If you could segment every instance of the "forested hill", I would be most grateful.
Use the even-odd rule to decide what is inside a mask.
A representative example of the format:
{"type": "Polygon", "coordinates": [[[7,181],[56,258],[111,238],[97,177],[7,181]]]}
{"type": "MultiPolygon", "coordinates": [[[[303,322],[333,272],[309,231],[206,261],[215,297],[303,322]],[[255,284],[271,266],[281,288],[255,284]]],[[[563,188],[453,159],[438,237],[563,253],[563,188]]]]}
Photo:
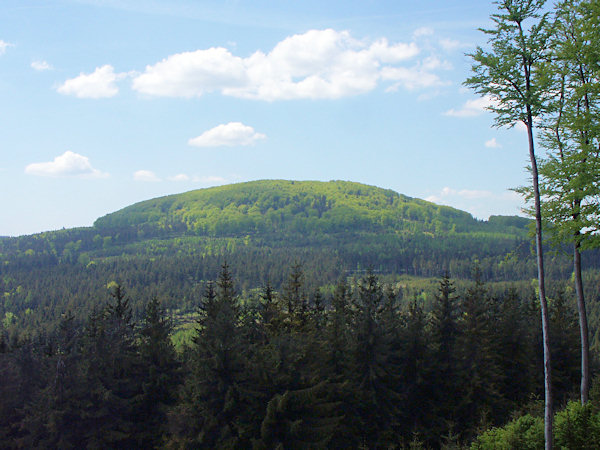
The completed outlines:
{"type": "MultiPolygon", "coordinates": [[[[262,180],[197,190],[141,202],[98,219],[92,227],[63,230],[0,240],[0,271],[29,270],[68,264],[76,266],[100,265],[108,263],[130,266],[134,260],[143,265],[163,263],[176,268],[190,265],[188,258],[202,265],[202,276],[214,277],[223,260],[228,259],[245,287],[250,288],[268,277],[276,286],[292,263],[300,262],[317,283],[332,283],[345,273],[359,271],[371,267],[379,273],[402,274],[437,277],[447,271],[457,278],[468,278],[475,263],[479,265],[484,279],[511,280],[535,277],[535,267],[532,263],[528,233],[529,220],[521,217],[493,216],[487,221],[477,220],[464,211],[405,196],[389,190],[348,181],[317,182],[313,181],[262,180]]],[[[570,264],[566,258],[563,263],[549,264],[549,270],[556,279],[571,276],[570,264]]]]}
{"type": "Polygon", "coordinates": [[[199,235],[226,236],[280,232],[320,233],[373,231],[418,232],[435,233],[493,231],[523,237],[528,220],[516,217],[492,217],[489,222],[476,221],[470,214],[450,207],[437,205],[423,200],[411,198],[392,191],[353,182],[341,181],[320,182],[308,181],[264,180],[198,190],[145,201],[98,219],[94,226],[101,231],[132,227],[143,233],[158,234],[174,231],[182,231],[199,235]]]}
{"type": "MultiPolygon", "coordinates": [[[[248,182],[193,191],[145,201],[98,219],[93,227],[69,229],[12,238],[0,238],[0,316],[25,325],[42,315],[57,324],[61,313],[70,308],[83,318],[106,297],[106,285],[116,281],[123,285],[135,300],[136,314],[141,312],[142,300],[157,295],[170,310],[195,311],[207,281],[215,279],[223,262],[227,261],[235,275],[241,294],[250,296],[268,281],[275,289],[281,289],[294,265],[301,265],[307,291],[336,284],[340,279],[362,276],[369,268],[379,275],[393,277],[404,275],[438,278],[447,272],[455,279],[469,279],[476,265],[483,281],[522,281],[525,286],[537,275],[528,232],[529,220],[519,217],[496,216],[482,222],[463,211],[404,196],[392,191],[357,183],[338,181],[326,182],[277,180],[248,182]]],[[[569,257],[549,253],[546,260],[549,277],[553,280],[568,280],[573,269],[569,257]]],[[[598,252],[584,254],[586,268],[599,267],[598,252]]]]}

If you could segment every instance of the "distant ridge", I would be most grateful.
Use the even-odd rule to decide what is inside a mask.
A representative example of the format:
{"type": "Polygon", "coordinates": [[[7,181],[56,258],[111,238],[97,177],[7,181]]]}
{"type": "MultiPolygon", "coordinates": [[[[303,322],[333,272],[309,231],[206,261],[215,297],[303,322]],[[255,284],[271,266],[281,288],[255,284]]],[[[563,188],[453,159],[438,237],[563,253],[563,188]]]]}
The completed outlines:
{"type": "MultiPolygon", "coordinates": [[[[403,195],[391,190],[349,181],[328,181],[259,180],[202,189],[143,201],[97,219],[92,227],[66,229],[0,240],[0,269],[5,270],[35,270],[39,268],[80,266],[99,271],[119,266],[119,277],[160,263],[162,272],[177,268],[201,266],[201,272],[214,272],[224,260],[229,261],[250,288],[264,276],[279,283],[284,279],[286,268],[297,261],[305,261],[317,283],[332,283],[345,273],[363,273],[368,267],[379,273],[437,277],[448,271],[454,276],[468,278],[476,264],[486,279],[513,280],[535,276],[535,265],[531,264],[530,241],[528,234],[529,219],[513,216],[491,216],[488,221],[477,220],[466,212],[403,195]]],[[[572,266],[562,262],[550,265],[556,278],[568,276],[572,266]]]]}
{"type": "Polygon", "coordinates": [[[388,230],[411,232],[419,231],[433,233],[480,231],[485,224],[499,229],[504,228],[524,229],[528,219],[519,218],[501,219],[497,215],[489,223],[476,220],[469,213],[453,208],[402,195],[391,190],[349,181],[328,181],[259,180],[196,190],[140,202],[98,219],[94,225],[97,229],[132,227],[143,229],[148,232],[169,230],[211,236],[226,236],[246,233],[305,232],[381,231],[388,230]]]}
{"type": "MultiPolygon", "coordinates": [[[[23,315],[28,307],[42,311],[71,308],[81,313],[106,298],[106,285],[115,280],[127,286],[132,297],[142,299],[157,295],[167,300],[167,307],[174,310],[194,311],[208,280],[214,280],[224,262],[228,263],[237,280],[239,291],[251,296],[268,281],[277,290],[282,289],[293,266],[300,264],[306,280],[311,280],[306,292],[322,287],[329,289],[343,278],[350,282],[371,270],[383,277],[440,277],[447,273],[458,279],[468,279],[475,273],[484,281],[529,283],[536,275],[528,229],[529,219],[513,216],[491,216],[488,221],[476,220],[466,212],[403,195],[390,190],[348,181],[315,181],[262,180],[202,189],[143,201],[97,219],[94,226],[65,229],[24,236],[0,239],[0,284],[4,283],[4,305],[23,315]]],[[[547,258],[548,275],[554,280],[567,280],[572,271],[572,261],[560,252],[549,252],[547,258]]],[[[586,267],[597,269],[600,263],[599,251],[584,254],[586,267]]]]}

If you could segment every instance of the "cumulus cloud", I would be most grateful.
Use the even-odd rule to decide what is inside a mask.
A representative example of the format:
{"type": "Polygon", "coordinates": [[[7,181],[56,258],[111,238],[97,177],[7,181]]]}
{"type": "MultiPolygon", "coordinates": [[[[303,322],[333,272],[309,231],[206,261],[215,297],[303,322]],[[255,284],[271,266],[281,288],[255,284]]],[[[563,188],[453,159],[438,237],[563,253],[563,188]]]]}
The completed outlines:
{"type": "Polygon", "coordinates": [[[485,112],[487,108],[493,105],[493,100],[489,97],[484,96],[473,100],[469,100],[459,109],[451,109],[445,112],[444,115],[454,117],[464,118],[471,117],[479,116],[485,112]]]}
{"type": "Polygon", "coordinates": [[[184,173],[180,174],[179,174],[169,177],[168,178],[169,181],[182,182],[189,181],[190,179],[190,177],[186,174],[182,174],[184,173]]]}
{"type": "Polygon", "coordinates": [[[25,169],[25,173],[38,176],[63,177],[98,178],[106,177],[109,175],[92,167],[89,158],[67,150],[65,153],[59,156],[55,157],[53,161],[29,164],[25,169]]]}
{"type": "Polygon", "coordinates": [[[7,48],[13,46],[13,44],[0,40],[0,55],[3,55],[6,51],[7,48]]]}
{"type": "Polygon", "coordinates": [[[396,68],[387,68],[382,71],[382,79],[396,82],[385,90],[389,92],[397,91],[401,87],[411,90],[422,88],[438,86],[444,84],[438,75],[425,71],[420,70],[417,68],[410,68],[400,67],[396,68]]]}
{"type": "Polygon", "coordinates": [[[86,74],[82,73],[77,77],[67,80],[56,89],[59,93],[67,95],[73,95],[79,98],[90,98],[94,99],[114,97],[118,92],[118,87],[115,85],[117,80],[123,78],[127,74],[116,74],[112,65],[104,65],[104,66],[96,68],[94,72],[90,74],[86,74]]]}
{"type": "Polygon", "coordinates": [[[152,66],[147,66],[143,73],[133,79],[133,88],[142,93],[156,96],[179,97],[197,97],[209,92],[225,89],[229,87],[242,86],[247,82],[244,64],[242,58],[234,56],[226,48],[212,48],[205,50],[200,50],[172,55],[152,66]]]}
{"type": "Polygon", "coordinates": [[[135,172],[134,171],[133,178],[135,181],[148,182],[158,182],[162,181],[154,172],[147,170],[139,170],[135,172]]]}
{"type": "Polygon", "coordinates": [[[485,143],[485,147],[490,148],[501,148],[502,146],[501,144],[497,142],[496,138],[492,138],[492,139],[486,141],[485,143]]]}
{"type": "Polygon", "coordinates": [[[520,131],[523,132],[527,132],[527,127],[524,122],[521,121],[517,121],[515,124],[515,128],[520,131]]]}
{"type": "MultiPolygon", "coordinates": [[[[227,183],[227,180],[225,178],[218,176],[191,176],[185,173],[181,173],[173,176],[167,177],[167,180],[173,182],[189,182],[207,184],[214,185],[227,183]]],[[[147,171],[138,171],[139,175],[146,175],[142,178],[147,178],[149,179],[140,181],[162,181],[151,172],[147,171]],[[153,180],[149,180],[152,176],[157,177],[153,180]]]]}
{"type": "Polygon", "coordinates": [[[413,36],[416,38],[424,36],[430,36],[434,34],[434,29],[433,29],[429,27],[419,27],[421,28],[417,28],[413,33],[413,36]]]}
{"type": "Polygon", "coordinates": [[[448,187],[444,187],[440,192],[439,196],[433,196],[428,198],[440,198],[452,196],[457,196],[469,199],[484,198],[489,198],[493,195],[490,191],[484,190],[473,190],[463,189],[459,190],[448,187]]]}
{"type": "Polygon", "coordinates": [[[133,78],[133,89],[143,94],[154,96],[183,97],[196,97],[212,92],[219,92],[226,96],[270,101],[306,98],[313,99],[332,99],[369,92],[383,80],[397,81],[407,87],[428,86],[435,76],[426,72],[424,67],[403,68],[400,64],[416,56],[420,52],[416,43],[391,43],[384,38],[370,42],[355,39],[346,31],[339,32],[331,29],[313,30],[288,37],[279,43],[268,53],[258,51],[244,58],[235,55],[225,48],[214,48],[174,54],[153,65],[148,65],[142,73],[133,78]],[[431,81],[416,82],[424,78],[431,81]]]}
{"type": "Polygon", "coordinates": [[[425,199],[434,203],[448,205],[468,212],[481,219],[487,219],[490,215],[497,214],[511,215],[520,213],[523,203],[522,198],[513,191],[495,192],[484,190],[458,189],[449,187],[445,187],[440,191],[425,198],[425,199]]]}
{"type": "Polygon", "coordinates": [[[193,181],[202,183],[207,184],[223,184],[227,182],[227,179],[224,178],[219,176],[202,176],[198,177],[194,177],[193,181]]]}
{"type": "MultiPolygon", "coordinates": [[[[423,89],[448,85],[449,83],[442,80],[438,75],[433,72],[436,70],[448,70],[453,67],[448,61],[442,60],[434,56],[424,58],[412,67],[387,67],[382,69],[381,75],[382,79],[396,82],[385,90],[389,92],[398,90],[401,87],[410,90],[423,89]]],[[[421,98],[432,97],[431,92],[425,95],[421,94],[421,98]]]]}
{"type": "Polygon", "coordinates": [[[442,38],[444,39],[440,39],[439,43],[442,48],[446,51],[451,51],[459,49],[461,47],[466,46],[460,42],[456,40],[447,38],[442,38]]]}
{"type": "Polygon", "coordinates": [[[50,70],[53,68],[52,67],[48,62],[44,61],[32,61],[31,66],[34,70],[39,71],[43,71],[50,70]]]}
{"type": "Polygon", "coordinates": [[[243,124],[239,122],[231,122],[227,124],[222,124],[204,132],[200,136],[193,138],[188,141],[188,145],[199,147],[244,146],[253,145],[258,141],[266,138],[266,135],[255,131],[252,127],[243,124]]]}

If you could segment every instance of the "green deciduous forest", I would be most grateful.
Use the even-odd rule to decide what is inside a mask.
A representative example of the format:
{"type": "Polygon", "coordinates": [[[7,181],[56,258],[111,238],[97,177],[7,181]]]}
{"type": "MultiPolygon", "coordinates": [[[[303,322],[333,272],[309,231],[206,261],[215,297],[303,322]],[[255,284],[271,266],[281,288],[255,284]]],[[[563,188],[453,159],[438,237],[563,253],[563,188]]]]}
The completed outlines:
{"type": "Polygon", "coordinates": [[[488,99],[498,127],[526,125],[532,185],[516,188],[528,201],[530,218],[496,215],[483,222],[462,211],[360,183],[266,180],[203,189],[141,202],[98,219],[93,226],[0,239],[0,448],[252,448],[256,449],[319,448],[493,448],[600,448],[600,381],[596,381],[600,351],[600,4],[594,0],[564,0],[551,7],[542,0],[501,0],[488,30],[488,46],[472,52],[473,76],[464,83],[488,99]]]}

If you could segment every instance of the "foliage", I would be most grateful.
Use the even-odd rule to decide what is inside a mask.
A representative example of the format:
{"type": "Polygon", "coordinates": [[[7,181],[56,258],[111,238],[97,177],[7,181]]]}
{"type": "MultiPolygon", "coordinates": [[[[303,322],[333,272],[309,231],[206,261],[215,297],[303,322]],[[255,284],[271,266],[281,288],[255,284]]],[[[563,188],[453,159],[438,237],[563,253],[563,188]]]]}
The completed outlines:
{"type": "Polygon", "coordinates": [[[536,450],[544,447],[544,427],[542,418],[537,417],[533,417],[529,415],[524,415],[510,422],[505,426],[501,428],[493,428],[477,438],[470,448],[475,449],[489,449],[508,450],[517,448],[525,450],[536,450]]]}
{"type": "Polygon", "coordinates": [[[438,206],[422,200],[409,198],[391,191],[357,183],[338,181],[329,182],[265,180],[204,189],[142,202],[96,220],[95,227],[99,230],[132,227],[147,234],[161,230],[180,230],[199,235],[222,236],[263,233],[277,231],[312,233],[354,230],[379,230],[387,228],[398,230],[410,230],[412,224],[432,232],[449,231],[454,225],[458,232],[476,226],[477,222],[468,214],[446,206],[438,206]]]}
{"type": "Polygon", "coordinates": [[[546,294],[542,224],[538,168],[533,134],[534,120],[541,118],[545,111],[545,104],[543,99],[547,92],[548,79],[543,62],[547,59],[549,50],[549,40],[552,30],[547,21],[547,13],[543,14],[545,0],[501,0],[496,3],[499,11],[491,16],[494,23],[494,28],[482,31],[490,36],[488,42],[492,51],[484,51],[480,46],[471,56],[474,61],[472,68],[474,75],[464,82],[478,93],[487,97],[491,103],[487,108],[495,113],[495,124],[499,127],[507,126],[511,127],[520,122],[526,127],[532,185],[531,192],[534,203],[536,262],[538,273],[538,290],[542,320],[542,336],[544,360],[545,410],[545,449],[552,450],[552,416],[553,406],[548,308],[546,294]]]}
{"type": "MultiPolygon", "coordinates": [[[[209,447],[298,447],[363,448],[434,447],[465,444],[485,426],[502,424],[532,396],[539,396],[540,336],[530,325],[539,319],[539,311],[531,302],[530,250],[524,239],[526,219],[494,217],[488,223],[474,222],[471,231],[425,234],[417,221],[411,231],[394,230],[304,234],[287,231],[228,237],[195,236],[182,231],[146,239],[126,228],[103,230],[111,235],[102,237],[97,229],[77,229],[1,241],[0,285],[2,318],[11,317],[0,329],[0,392],[7,400],[0,405],[0,446],[5,447],[209,447]],[[445,265],[467,278],[437,281],[406,274],[442,273],[445,265]],[[188,330],[194,337],[175,351],[172,341],[179,330],[188,330]],[[474,261],[479,261],[478,282],[469,280],[474,261]],[[509,281],[485,283],[493,277],[509,281]],[[105,304],[107,286],[113,294],[105,304]],[[84,265],[80,255],[91,258],[84,265]]],[[[578,370],[573,363],[576,330],[569,325],[551,346],[566,363],[558,373],[558,397],[568,399],[578,370]]],[[[571,273],[562,269],[556,254],[557,281],[551,285],[551,313],[557,327],[573,317],[566,301],[574,293],[560,280],[571,273]]],[[[600,300],[596,273],[585,274],[591,295],[590,310],[598,324],[600,300]]],[[[362,200],[367,203],[378,197],[369,195],[362,200]]]]}
{"type": "Polygon", "coordinates": [[[598,233],[598,219],[600,215],[600,161],[599,148],[600,130],[599,111],[600,107],[599,68],[591,42],[598,41],[598,30],[590,24],[592,20],[589,2],[581,0],[565,0],[558,5],[552,43],[553,53],[547,69],[553,82],[546,100],[550,113],[545,116],[542,138],[549,155],[540,163],[541,193],[544,198],[543,207],[544,217],[549,223],[553,238],[559,242],[574,242],[583,249],[594,247],[600,244],[598,233]]]}
{"type": "MultiPolygon", "coordinates": [[[[494,216],[487,222],[476,221],[466,213],[404,197],[389,191],[350,182],[302,182],[262,181],[207,189],[142,203],[114,214],[132,225],[109,225],[108,217],[102,227],[72,229],[15,238],[0,238],[0,316],[8,333],[25,331],[43,316],[44,326],[49,330],[57,328],[62,313],[71,310],[78,320],[84,320],[104,294],[106,285],[113,280],[127,285],[133,301],[131,305],[134,317],[141,318],[144,306],[138,299],[157,297],[162,299],[164,309],[179,312],[175,326],[180,327],[186,322],[185,315],[195,313],[197,300],[202,294],[208,280],[215,279],[223,259],[229,260],[242,295],[247,298],[267,280],[279,291],[287,280],[287,267],[301,262],[309,293],[326,284],[332,286],[342,277],[360,277],[369,266],[377,273],[437,277],[446,270],[458,278],[470,278],[472,264],[478,262],[483,280],[528,280],[535,276],[526,230],[529,221],[525,218],[494,216]],[[234,217],[224,216],[219,220],[232,220],[232,227],[241,229],[237,234],[209,236],[176,227],[158,228],[148,222],[133,223],[134,212],[154,211],[152,217],[167,217],[169,209],[156,206],[165,203],[191,208],[195,197],[221,214],[238,207],[259,210],[279,198],[282,202],[279,209],[289,208],[290,222],[270,229],[239,228],[234,217]],[[331,208],[314,217],[311,227],[295,228],[294,221],[308,219],[301,200],[323,198],[331,208]],[[346,228],[343,210],[351,216],[370,218],[346,228]],[[326,214],[336,210],[338,202],[345,205],[335,219],[326,214]],[[410,219],[411,211],[419,208],[423,211],[410,219]],[[394,217],[391,221],[376,219],[390,214],[394,217]]],[[[557,280],[568,278],[572,269],[565,256],[557,252],[549,262],[549,274],[557,280]]],[[[588,268],[600,267],[598,250],[582,255],[588,268]]],[[[314,206],[322,209],[323,202],[316,202],[314,206]]]]}
{"type": "MultiPolygon", "coordinates": [[[[541,395],[536,378],[539,359],[533,357],[540,340],[531,334],[530,322],[540,314],[514,289],[506,291],[477,282],[454,282],[448,277],[442,278],[430,311],[422,298],[405,296],[412,290],[392,279],[390,285],[371,272],[356,280],[341,280],[336,286],[307,294],[309,281],[302,266],[292,264],[282,293],[266,282],[262,290],[242,302],[228,265],[223,265],[215,283],[208,282],[202,299],[198,300],[194,340],[178,355],[171,344],[172,322],[156,297],[145,303],[137,325],[131,307],[134,302],[119,284],[111,283],[111,298],[102,309],[95,308],[81,324],[73,315],[65,315],[55,333],[38,330],[39,338],[19,342],[8,338],[0,353],[3,381],[0,390],[8,400],[0,406],[0,447],[148,447],[360,448],[436,447],[465,444],[484,426],[502,424],[532,396],[541,395]]],[[[560,341],[553,341],[553,350],[567,358],[575,353],[577,329],[565,326],[560,341]]],[[[576,365],[564,364],[557,395],[568,399],[577,373],[576,365]]],[[[565,324],[568,313],[558,290],[551,304],[553,323],[565,324]]],[[[563,420],[579,423],[578,409],[563,420]]],[[[568,433],[568,425],[557,425],[557,433],[568,433]]],[[[525,424],[519,423],[517,430],[525,430],[525,424]]]]}
{"type": "MultiPolygon", "coordinates": [[[[572,401],[562,410],[556,413],[554,420],[554,444],[557,448],[576,449],[596,449],[600,444],[600,414],[595,406],[591,403],[584,405],[578,402],[572,401]]],[[[471,446],[472,449],[528,449],[532,450],[542,448],[544,443],[543,419],[527,414],[511,421],[503,427],[490,429],[478,437],[471,446]]]]}

